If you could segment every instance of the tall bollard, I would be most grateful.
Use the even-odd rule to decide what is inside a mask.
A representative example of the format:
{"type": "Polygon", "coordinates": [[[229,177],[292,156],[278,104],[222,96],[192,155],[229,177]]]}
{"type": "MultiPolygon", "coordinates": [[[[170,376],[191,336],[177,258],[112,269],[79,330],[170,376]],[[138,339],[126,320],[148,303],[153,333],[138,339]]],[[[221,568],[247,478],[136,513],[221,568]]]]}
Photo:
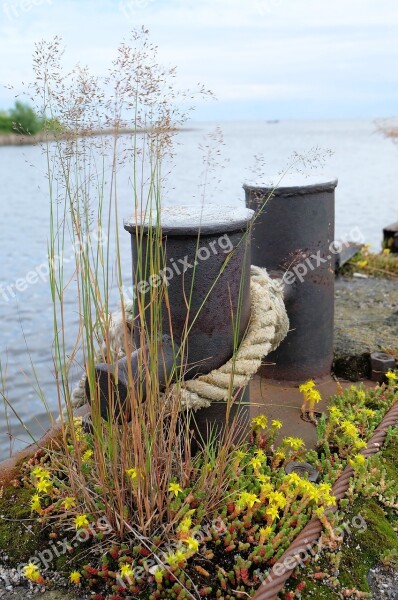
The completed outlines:
{"type": "MultiPolygon", "coordinates": [[[[158,215],[152,214],[152,224],[158,223],[161,229],[164,257],[160,272],[142,281],[143,268],[152,250],[151,225],[148,218],[137,215],[125,221],[125,228],[131,235],[133,266],[133,284],[137,294],[149,306],[152,291],[161,281],[166,282],[168,296],[162,308],[162,333],[170,336],[184,349],[183,364],[186,379],[190,379],[199,374],[206,374],[226,363],[233,355],[235,343],[242,340],[250,319],[250,272],[251,260],[249,227],[255,212],[244,207],[207,206],[203,208],[192,206],[164,207],[158,215]]],[[[202,409],[198,418],[200,433],[205,438],[207,426],[225,422],[225,403],[215,403],[208,409],[202,409]]],[[[142,337],[139,325],[134,328],[136,344],[140,345],[142,337]]]]}
{"type": "Polygon", "coordinates": [[[311,177],[296,176],[283,178],[278,185],[272,181],[263,185],[244,185],[247,207],[258,211],[252,234],[252,260],[255,265],[267,268],[270,274],[283,278],[286,290],[285,301],[290,323],[290,332],[278,349],[267,357],[267,363],[262,368],[264,376],[272,379],[299,382],[312,377],[319,378],[330,374],[333,357],[334,298],[334,214],[336,179],[322,179],[311,177]]]}

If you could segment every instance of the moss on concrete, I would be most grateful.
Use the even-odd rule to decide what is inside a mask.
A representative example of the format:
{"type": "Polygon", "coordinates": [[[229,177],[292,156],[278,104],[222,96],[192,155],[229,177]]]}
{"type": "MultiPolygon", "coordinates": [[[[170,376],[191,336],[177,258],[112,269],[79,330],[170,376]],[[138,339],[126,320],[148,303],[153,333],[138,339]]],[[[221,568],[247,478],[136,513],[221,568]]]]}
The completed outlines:
{"type": "Polygon", "coordinates": [[[8,557],[7,561],[10,565],[15,566],[29,559],[41,545],[45,543],[45,535],[36,519],[32,518],[30,510],[30,500],[32,495],[32,491],[25,488],[17,488],[9,487],[3,489],[0,495],[0,548],[8,557]]]}
{"type": "MultiPolygon", "coordinates": [[[[398,512],[392,509],[387,509],[375,498],[359,497],[344,515],[344,521],[348,524],[357,516],[361,515],[366,523],[367,530],[351,528],[351,533],[345,537],[343,545],[337,550],[342,553],[338,575],[339,589],[334,589],[322,581],[315,581],[310,577],[314,572],[330,572],[330,554],[323,555],[320,561],[315,567],[313,563],[308,566],[304,573],[299,573],[299,580],[292,578],[288,583],[287,590],[294,590],[297,585],[298,581],[305,581],[306,587],[301,596],[302,600],[341,600],[341,589],[356,589],[362,592],[370,592],[368,577],[369,571],[381,562],[397,567],[398,553],[398,537],[396,531],[398,527],[398,512]]],[[[383,451],[382,463],[388,479],[398,480],[398,466],[397,461],[398,445],[393,445],[383,451]]]]}

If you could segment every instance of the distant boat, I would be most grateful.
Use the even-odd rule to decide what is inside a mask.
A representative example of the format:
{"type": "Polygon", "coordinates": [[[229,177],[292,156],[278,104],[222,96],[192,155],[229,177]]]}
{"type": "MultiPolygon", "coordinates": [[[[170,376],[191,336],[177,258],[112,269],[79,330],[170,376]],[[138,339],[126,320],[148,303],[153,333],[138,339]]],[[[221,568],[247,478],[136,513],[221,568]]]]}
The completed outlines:
{"type": "Polygon", "coordinates": [[[278,124],[280,121],[277,119],[273,120],[267,120],[266,123],[271,124],[278,124]]]}

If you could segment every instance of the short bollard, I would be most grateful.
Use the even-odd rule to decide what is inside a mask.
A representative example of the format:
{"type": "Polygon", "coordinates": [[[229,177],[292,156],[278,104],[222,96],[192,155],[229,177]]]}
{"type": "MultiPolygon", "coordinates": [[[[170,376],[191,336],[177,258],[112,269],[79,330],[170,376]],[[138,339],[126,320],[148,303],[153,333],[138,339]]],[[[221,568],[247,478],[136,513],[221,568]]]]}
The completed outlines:
{"type": "Polygon", "coordinates": [[[320,179],[312,177],[294,176],[257,185],[244,185],[247,206],[257,211],[252,237],[252,264],[266,268],[271,275],[283,277],[286,289],[285,301],[290,323],[290,332],[278,349],[267,357],[262,373],[271,379],[299,382],[312,377],[319,378],[330,374],[333,357],[334,300],[334,214],[336,179],[320,179]]]}
{"type": "MultiPolygon", "coordinates": [[[[133,352],[129,357],[125,356],[119,360],[114,365],[105,363],[98,364],[95,368],[97,392],[100,404],[100,415],[107,420],[114,418],[119,419],[122,413],[127,419],[131,419],[130,410],[131,405],[128,401],[129,389],[129,371],[136,386],[135,394],[141,393],[143,401],[146,397],[145,374],[142,366],[145,362],[145,358],[148,354],[148,348],[145,346],[133,352]]],[[[157,354],[158,358],[157,369],[157,376],[160,391],[164,390],[169,378],[172,374],[175,366],[175,353],[179,351],[178,345],[172,343],[169,336],[164,335],[158,344],[157,354]]],[[[87,398],[90,398],[90,389],[88,377],[86,379],[85,389],[87,398]]]]}
{"type": "MultiPolygon", "coordinates": [[[[159,281],[167,281],[167,299],[162,310],[162,332],[173,337],[176,342],[184,347],[183,364],[186,379],[190,379],[199,374],[206,374],[224,364],[232,357],[235,344],[241,342],[250,318],[250,268],[251,264],[250,227],[254,212],[244,207],[217,207],[173,206],[163,208],[159,215],[152,214],[152,222],[138,214],[125,222],[125,229],[131,234],[133,265],[133,286],[140,298],[149,303],[152,286],[159,285],[159,281]],[[145,265],[151,251],[152,238],[148,233],[152,228],[151,222],[161,227],[164,258],[160,272],[143,281],[139,265],[145,265]]],[[[211,407],[195,412],[197,427],[201,436],[206,440],[209,426],[224,426],[226,415],[226,403],[214,403],[211,407]]],[[[248,420],[248,390],[245,390],[244,404],[235,403],[235,409],[231,411],[231,419],[239,412],[240,420],[248,420]]],[[[140,327],[136,325],[134,329],[135,342],[138,346],[142,337],[140,327]]]]}
{"type": "Polygon", "coordinates": [[[390,251],[392,253],[398,253],[398,222],[387,226],[383,229],[383,248],[390,251]]]}
{"type": "Polygon", "coordinates": [[[370,355],[371,367],[371,380],[376,382],[383,383],[386,379],[386,373],[390,370],[394,370],[396,366],[395,358],[391,355],[383,352],[375,352],[370,355]]]}

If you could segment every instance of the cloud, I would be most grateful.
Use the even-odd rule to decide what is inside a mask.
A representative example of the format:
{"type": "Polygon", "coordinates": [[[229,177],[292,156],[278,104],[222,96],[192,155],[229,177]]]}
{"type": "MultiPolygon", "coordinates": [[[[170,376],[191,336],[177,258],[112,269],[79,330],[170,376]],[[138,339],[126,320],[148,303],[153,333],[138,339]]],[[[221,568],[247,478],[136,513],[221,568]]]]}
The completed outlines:
{"type": "Polygon", "coordinates": [[[182,85],[192,85],[202,81],[213,90],[222,103],[234,102],[234,115],[239,116],[236,102],[249,103],[263,100],[265,109],[268,103],[282,101],[285,115],[298,116],[297,109],[302,102],[319,102],[326,116],[333,116],[333,107],[339,107],[340,115],[346,98],[348,110],[352,110],[352,102],[361,101],[360,111],[387,113],[398,101],[396,86],[398,3],[394,0],[335,0],[332,4],[320,0],[177,0],[38,0],[0,0],[0,55],[3,81],[17,86],[31,77],[30,59],[35,41],[43,37],[62,36],[67,46],[69,65],[78,61],[89,64],[98,75],[104,73],[119,42],[131,29],[144,23],[151,29],[153,39],[159,44],[161,61],[178,65],[182,85]]]}

